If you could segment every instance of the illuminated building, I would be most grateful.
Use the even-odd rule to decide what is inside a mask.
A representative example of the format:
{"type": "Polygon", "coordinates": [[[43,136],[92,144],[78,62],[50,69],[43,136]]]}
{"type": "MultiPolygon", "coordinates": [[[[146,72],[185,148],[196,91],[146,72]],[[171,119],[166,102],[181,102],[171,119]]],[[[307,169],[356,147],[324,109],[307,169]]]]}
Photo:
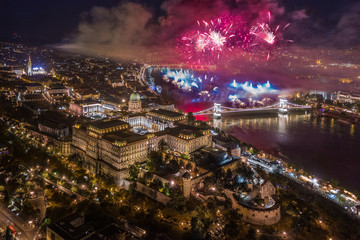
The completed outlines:
{"type": "Polygon", "coordinates": [[[38,83],[27,83],[25,86],[26,90],[30,93],[39,93],[44,91],[44,86],[42,84],[38,83]]]}
{"type": "Polygon", "coordinates": [[[130,96],[130,98],[128,104],[128,111],[133,112],[140,112],[142,111],[141,104],[141,99],[140,94],[136,92],[136,89],[130,96]]]}
{"type": "Polygon", "coordinates": [[[128,123],[120,120],[112,120],[108,121],[96,121],[84,126],[76,125],[73,129],[73,140],[72,138],[73,151],[79,154],[83,159],[87,168],[97,174],[103,174],[112,176],[119,185],[121,179],[127,177],[127,170],[129,166],[137,162],[144,162],[149,151],[157,150],[160,139],[153,134],[139,135],[134,133],[129,130],[130,127],[128,123]]]}
{"type": "Polygon", "coordinates": [[[131,127],[136,128],[142,128],[148,130],[146,131],[154,132],[161,131],[169,127],[173,127],[172,123],[166,122],[155,121],[151,119],[144,116],[144,114],[133,114],[135,115],[130,115],[122,120],[130,124],[131,127]]]}
{"type": "MultiPolygon", "coordinates": [[[[173,128],[167,128],[163,131],[159,131],[154,133],[148,133],[140,135],[130,131],[130,124],[125,121],[129,121],[129,118],[124,121],[119,120],[113,120],[97,121],[82,125],[76,125],[73,127],[72,148],[72,153],[77,153],[83,159],[85,167],[96,174],[102,174],[112,176],[115,180],[117,184],[121,184],[122,180],[128,176],[128,168],[133,164],[137,162],[145,162],[149,152],[158,150],[160,141],[164,140],[172,150],[184,154],[188,154],[202,147],[211,145],[212,141],[212,136],[208,129],[204,129],[183,125],[173,128]]],[[[145,122],[139,122],[139,124],[148,124],[145,122]]],[[[141,117],[141,121],[147,121],[141,117]]]]}
{"type": "Polygon", "coordinates": [[[34,67],[32,70],[32,75],[45,75],[47,72],[41,67],[34,67]]]}
{"type": "Polygon", "coordinates": [[[32,64],[30,54],[29,56],[27,66],[27,74],[28,76],[32,76],[32,64]]]}
{"type": "Polygon", "coordinates": [[[53,150],[62,156],[70,156],[70,151],[71,139],[69,136],[69,128],[65,125],[59,122],[51,120],[44,120],[39,122],[37,127],[29,125],[25,128],[28,134],[35,138],[38,143],[49,147],[49,150],[53,150]]]}
{"type": "Polygon", "coordinates": [[[200,148],[210,146],[212,142],[212,136],[208,129],[204,129],[192,128],[184,125],[184,126],[171,129],[167,129],[167,134],[166,141],[170,148],[174,150],[184,154],[188,154],[195,151],[200,148]]]}
{"type": "Polygon", "coordinates": [[[76,89],[74,92],[75,95],[77,99],[82,99],[82,100],[91,98],[92,99],[98,99],[100,98],[100,94],[92,89],[91,88],[88,88],[84,89],[76,89]]]}
{"type": "Polygon", "coordinates": [[[116,111],[121,111],[124,106],[125,108],[126,104],[125,99],[113,98],[105,98],[104,100],[103,98],[102,104],[105,110],[116,111]]]}
{"type": "Polygon", "coordinates": [[[65,125],[59,122],[54,121],[50,120],[44,120],[38,123],[38,128],[40,132],[46,133],[55,137],[59,139],[63,138],[69,135],[69,128],[65,125]]]}
{"type": "Polygon", "coordinates": [[[177,112],[167,110],[163,109],[158,109],[160,110],[152,110],[150,111],[146,114],[148,118],[158,121],[163,122],[169,122],[174,123],[172,122],[180,121],[186,118],[186,117],[184,114],[177,112]]]}
{"type": "Polygon", "coordinates": [[[45,92],[50,95],[53,96],[69,96],[70,94],[70,88],[68,88],[62,85],[53,85],[48,88],[47,88],[45,92]]]}
{"type": "Polygon", "coordinates": [[[79,116],[82,115],[95,112],[102,112],[103,114],[104,110],[103,106],[100,102],[92,100],[79,100],[81,101],[77,101],[69,103],[69,108],[71,112],[79,116]]]}
{"type": "Polygon", "coordinates": [[[308,94],[313,95],[322,95],[324,99],[327,99],[327,93],[323,91],[314,90],[310,90],[310,93],[308,94]]]}
{"type": "Polygon", "coordinates": [[[359,94],[355,94],[347,92],[338,91],[336,94],[336,100],[342,103],[354,103],[360,101],[360,96],[359,94]]]}

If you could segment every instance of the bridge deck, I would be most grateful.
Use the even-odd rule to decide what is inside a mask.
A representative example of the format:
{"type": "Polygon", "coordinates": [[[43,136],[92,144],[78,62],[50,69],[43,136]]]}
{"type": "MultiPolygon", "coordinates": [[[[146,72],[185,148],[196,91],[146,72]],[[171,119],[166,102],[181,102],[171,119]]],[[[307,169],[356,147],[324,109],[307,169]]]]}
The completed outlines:
{"type": "MultiPolygon", "coordinates": [[[[234,109],[226,108],[221,110],[221,114],[228,113],[233,113],[252,112],[261,112],[278,111],[281,109],[285,109],[288,111],[295,110],[293,111],[300,110],[308,110],[312,108],[308,106],[301,106],[303,107],[299,107],[281,108],[268,108],[266,107],[262,108],[258,108],[240,109],[234,109]]],[[[215,111],[212,109],[206,109],[206,110],[195,112],[194,115],[203,115],[214,114],[215,111]]]]}

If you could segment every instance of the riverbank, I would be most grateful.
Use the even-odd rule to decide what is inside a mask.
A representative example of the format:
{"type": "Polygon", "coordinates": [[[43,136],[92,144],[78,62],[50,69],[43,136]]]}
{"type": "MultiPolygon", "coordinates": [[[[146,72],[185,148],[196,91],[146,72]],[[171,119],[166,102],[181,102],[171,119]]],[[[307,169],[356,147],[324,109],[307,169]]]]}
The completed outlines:
{"type": "Polygon", "coordinates": [[[290,114],[285,117],[267,117],[245,118],[234,117],[217,120],[208,121],[208,123],[237,138],[241,141],[252,145],[265,152],[285,160],[288,163],[296,168],[302,169],[313,174],[319,178],[328,180],[337,179],[341,185],[350,190],[360,192],[360,181],[355,180],[359,179],[357,169],[360,169],[360,163],[357,158],[360,145],[360,128],[355,125],[341,123],[333,119],[318,117],[314,115],[294,115],[290,114]]]}
{"type": "Polygon", "coordinates": [[[302,169],[297,169],[291,166],[284,160],[262,152],[254,155],[255,149],[251,148],[250,151],[242,153],[243,156],[248,157],[250,165],[256,168],[260,168],[268,173],[278,174],[280,176],[284,176],[289,180],[294,182],[315,193],[322,197],[326,200],[334,203],[341,209],[351,216],[355,218],[360,219],[360,194],[357,196],[353,193],[347,190],[342,187],[338,186],[337,187],[338,183],[330,182],[319,178],[307,172],[302,169]],[[274,160],[278,164],[280,163],[279,167],[275,169],[271,167],[274,160]]]}
{"type": "Polygon", "coordinates": [[[327,110],[323,111],[314,111],[315,116],[324,117],[335,119],[340,122],[347,124],[355,124],[360,126],[360,114],[347,111],[344,110],[340,112],[335,110],[327,110]]]}

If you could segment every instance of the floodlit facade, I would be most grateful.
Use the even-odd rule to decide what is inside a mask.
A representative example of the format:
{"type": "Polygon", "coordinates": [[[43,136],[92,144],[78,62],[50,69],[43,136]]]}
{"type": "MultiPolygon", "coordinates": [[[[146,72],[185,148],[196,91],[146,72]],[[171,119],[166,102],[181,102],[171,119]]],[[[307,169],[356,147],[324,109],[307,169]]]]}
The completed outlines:
{"type": "Polygon", "coordinates": [[[135,92],[130,95],[130,98],[128,104],[128,111],[131,112],[140,112],[142,111],[141,102],[141,98],[140,94],[135,91],[135,92]]]}
{"type": "Polygon", "coordinates": [[[212,136],[208,129],[200,129],[184,125],[173,128],[167,128],[163,131],[149,132],[143,135],[132,132],[130,124],[121,120],[105,120],[101,121],[97,121],[82,125],[77,124],[73,127],[72,148],[72,153],[77,153],[83,160],[85,167],[96,174],[102,174],[112,176],[119,185],[122,179],[128,177],[128,168],[133,164],[137,162],[145,162],[149,152],[158,150],[161,139],[166,142],[172,150],[184,154],[188,154],[202,147],[210,146],[212,141],[212,136]]]}

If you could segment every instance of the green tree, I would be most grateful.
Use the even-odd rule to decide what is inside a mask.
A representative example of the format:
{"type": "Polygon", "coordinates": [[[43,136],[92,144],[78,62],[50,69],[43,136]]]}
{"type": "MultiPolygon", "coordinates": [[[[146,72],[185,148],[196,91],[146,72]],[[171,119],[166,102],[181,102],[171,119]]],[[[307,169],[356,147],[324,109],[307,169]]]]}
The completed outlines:
{"type": "Polygon", "coordinates": [[[154,172],[156,170],[154,161],[150,158],[148,156],[147,160],[146,169],[147,170],[150,172],[154,172]]]}
{"type": "Polygon", "coordinates": [[[195,121],[196,118],[194,117],[193,112],[189,112],[187,115],[188,126],[189,125],[194,125],[195,121]]]}
{"type": "Polygon", "coordinates": [[[191,219],[191,230],[194,235],[195,238],[198,239],[203,239],[210,225],[210,223],[212,219],[211,215],[209,211],[203,207],[198,207],[195,211],[195,213],[193,217],[191,219]]]}
{"type": "Polygon", "coordinates": [[[168,144],[166,143],[164,139],[161,139],[159,142],[159,150],[163,151],[167,151],[169,148],[168,144]]]}
{"type": "Polygon", "coordinates": [[[130,166],[129,171],[130,179],[132,180],[136,180],[138,178],[139,172],[139,166],[138,164],[134,164],[130,166]]]}
{"type": "Polygon", "coordinates": [[[182,192],[178,191],[177,191],[172,197],[169,203],[170,206],[178,210],[182,211],[186,205],[187,201],[185,197],[183,196],[182,192]]]}
{"type": "Polygon", "coordinates": [[[155,167],[155,168],[157,171],[160,170],[163,165],[164,167],[164,162],[163,162],[161,153],[157,153],[159,152],[151,151],[153,152],[150,152],[149,156],[149,160],[152,161],[155,167]]]}
{"type": "Polygon", "coordinates": [[[146,172],[144,175],[144,179],[147,184],[149,184],[153,178],[153,175],[155,175],[151,172],[146,172]]]}

